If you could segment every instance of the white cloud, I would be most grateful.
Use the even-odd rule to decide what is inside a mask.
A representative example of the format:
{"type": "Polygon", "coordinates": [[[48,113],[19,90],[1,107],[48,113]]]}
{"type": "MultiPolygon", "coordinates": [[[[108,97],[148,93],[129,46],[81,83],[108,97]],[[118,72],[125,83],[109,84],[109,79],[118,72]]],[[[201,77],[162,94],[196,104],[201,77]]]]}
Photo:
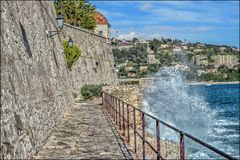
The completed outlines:
{"type": "Polygon", "coordinates": [[[152,8],[152,4],[149,2],[145,2],[141,5],[140,5],[139,9],[142,11],[144,11],[148,10],[152,8]]]}
{"type": "Polygon", "coordinates": [[[121,34],[116,38],[121,39],[123,39],[130,40],[137,37],[140,37],[140,35],[134,32],[130,32],[127,34],[121,34]]]}
{"type": "Polygon", "coordinates": [[[196,3],[186,1],[182,2],[176,1],[162,1],[160,2],[149,2],[141,3],[141,4],[138,9],[141,11],[149,12],[150,13],[152,17],[154,17],[159,20],[164,21],[179,21],[200,22],[206,22],[219,23],[224,22],[221,16],[222,11],[218,9],[214,9],[214,7],[210,7],[208,6],[208,2],[204,2],[198,3],[199,7],[195,10],[190,9],[196,7],[196,3]]]}
{"type": "Polygon", "coordinates": [[[198,26],[200,27],[196,27],[192,29],[192,31],[203,32],[208,31],[213,29],[213,27],[209,26],[198,26]]]}

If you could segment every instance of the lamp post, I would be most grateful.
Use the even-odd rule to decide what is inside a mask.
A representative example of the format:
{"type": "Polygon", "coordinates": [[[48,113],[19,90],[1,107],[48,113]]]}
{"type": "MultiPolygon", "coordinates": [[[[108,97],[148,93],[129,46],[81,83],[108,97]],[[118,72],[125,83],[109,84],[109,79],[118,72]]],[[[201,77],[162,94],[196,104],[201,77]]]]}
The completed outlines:
{"type": "Polygon", "coordinates": [[[63,27],[64,21],[64,17],[61,15],[57,15],[56,22],[57,30],[55,31],[51,31],[47,30],[46,33],[47,31],[47,37],[49,38],[59,33],[63,27]]]}
{"type": "Polygon", "coordinates": [[[61,29],[63,28],[64,18],[62,15],[57,15],[56,22],[57,22],[57,26],[60,30],[61,29]]]}
{"type": "Polygon", "coordinates": [[[72,38],[69,38],[68,42],[68,46],[71,47],[72,47],[74,42],[73,42],[72,38]]]}

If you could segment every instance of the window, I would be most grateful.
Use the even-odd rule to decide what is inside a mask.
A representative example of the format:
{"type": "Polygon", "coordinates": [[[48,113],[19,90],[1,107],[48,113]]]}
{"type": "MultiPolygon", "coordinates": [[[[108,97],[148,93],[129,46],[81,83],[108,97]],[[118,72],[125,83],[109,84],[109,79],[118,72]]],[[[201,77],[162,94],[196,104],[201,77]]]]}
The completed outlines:
{"type": "Polygon", "coordinates": [[[102,36],[103,36],[103,31],[99,31],[99,35],[102,36]]]}

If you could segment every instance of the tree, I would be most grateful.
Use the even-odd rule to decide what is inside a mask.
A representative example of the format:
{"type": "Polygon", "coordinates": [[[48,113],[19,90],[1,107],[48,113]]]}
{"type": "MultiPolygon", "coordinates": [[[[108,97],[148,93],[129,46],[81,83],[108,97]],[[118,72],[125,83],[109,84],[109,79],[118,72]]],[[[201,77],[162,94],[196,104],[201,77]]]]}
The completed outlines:
{"type": "Polygon", "coordinates": [[[228,67],[224,65],[221,65],[220,68],[219,66],[217,70],[222,73],[227,73],[228,69],[228,67]]]}
{"type": "Polygon", "coordinates": [[[158,48],[160,47],[161,43],[159,40],[155,39],[152,40],[152,42],[151,40],[149,44],[151,49],[155,51],[153,52],[157,52],[158,48]]]}
{"type": "Polygon", "coordinates": [[[85,0],[78,0],[80,1],[74,0],[67,1],[65,0],[58,0],[56,4],[55,2],[55,6],[57,14],[62,14],[64,17],[64,21],[72,25],[82,27],[87,29],[94,30],[96,26],[95,15],[96,17],[95,7],[85,0]]]}

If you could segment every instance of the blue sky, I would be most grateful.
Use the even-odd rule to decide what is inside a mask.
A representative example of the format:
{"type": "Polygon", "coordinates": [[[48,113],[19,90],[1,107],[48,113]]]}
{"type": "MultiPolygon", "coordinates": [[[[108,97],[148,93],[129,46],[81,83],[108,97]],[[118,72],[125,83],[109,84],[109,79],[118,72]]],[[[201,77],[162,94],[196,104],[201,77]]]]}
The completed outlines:
{"type": "Polygon", "coordinates": [[[97,9],[105,15],[111,25],[112,32],[112,36],[124,39],[130,39],[134,37],[147,38],[147,39],[164,37],[169,38],[175,38],[192,42],[200,42],[214,44],[224,44],[239,47],[239,1],[163,1],[89,1],[95,5],[97,9]]]}

